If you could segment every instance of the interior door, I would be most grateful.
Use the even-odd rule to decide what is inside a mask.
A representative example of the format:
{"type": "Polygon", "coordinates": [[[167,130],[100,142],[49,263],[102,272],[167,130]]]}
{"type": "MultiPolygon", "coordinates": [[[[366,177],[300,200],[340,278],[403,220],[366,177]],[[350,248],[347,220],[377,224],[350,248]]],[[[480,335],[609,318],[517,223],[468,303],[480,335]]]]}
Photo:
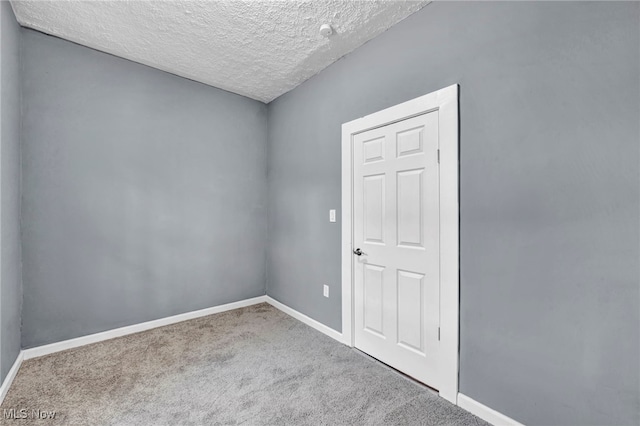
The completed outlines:
{"type": "Polygon", "coordinates": [[[375,358],[438,390],[439,304],[439,216],[438,111],[434,111],[355,135],[353,149],[353,211],[354,215],[353,242],[355,260],[354,277],[354,316],[355,346],[375,358]]]}

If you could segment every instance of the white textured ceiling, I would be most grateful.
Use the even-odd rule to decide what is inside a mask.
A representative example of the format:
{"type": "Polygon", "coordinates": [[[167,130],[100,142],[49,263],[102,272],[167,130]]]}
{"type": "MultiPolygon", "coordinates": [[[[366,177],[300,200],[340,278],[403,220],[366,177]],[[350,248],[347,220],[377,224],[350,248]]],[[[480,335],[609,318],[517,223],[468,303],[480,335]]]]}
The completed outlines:
{"type": "Polygon", "coordinates": [[[347,0],[281,1],[256,0],[252,1],[139,1],[24,1],[12,0],[12,6],[21,25],[210,85],[265,102],[270,101],[292,89],[343,56],[424,6],[429,1],[351,1],[347,0]],[[320,24],[330,24],[335,33],[327,39],[319,34],[320,24]]]}

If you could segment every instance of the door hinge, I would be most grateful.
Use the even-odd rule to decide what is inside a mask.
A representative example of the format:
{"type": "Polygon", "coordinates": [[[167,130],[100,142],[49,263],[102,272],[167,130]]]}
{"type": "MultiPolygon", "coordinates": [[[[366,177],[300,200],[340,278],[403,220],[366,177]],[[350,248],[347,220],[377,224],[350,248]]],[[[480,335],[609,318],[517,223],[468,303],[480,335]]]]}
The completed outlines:
{"type": "Polygon", "coordinates": [[[438,148],[437,153],[437,162],[440,163],[440,151],[438,148]]]}
{"type": "Polygon", "coordinates": [[[440,327],[438,327],[438,341],[440,341],[440,327]]]}

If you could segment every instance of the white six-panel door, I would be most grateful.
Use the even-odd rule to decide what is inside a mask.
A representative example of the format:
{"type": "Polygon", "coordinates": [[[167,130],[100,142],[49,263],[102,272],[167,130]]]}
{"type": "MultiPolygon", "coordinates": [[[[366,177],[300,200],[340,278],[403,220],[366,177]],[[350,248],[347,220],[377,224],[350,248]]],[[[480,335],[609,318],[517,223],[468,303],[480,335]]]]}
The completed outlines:
{"type": "Polygon", "coordinates": [[[353,139],[353,238],[354,256],[354,343],[357,348],[432,387],[438,389],[438,364],[440,305],[440,280],[439,261],[440,241],[438,149],[438,110],[355,135],[353,139]]]}

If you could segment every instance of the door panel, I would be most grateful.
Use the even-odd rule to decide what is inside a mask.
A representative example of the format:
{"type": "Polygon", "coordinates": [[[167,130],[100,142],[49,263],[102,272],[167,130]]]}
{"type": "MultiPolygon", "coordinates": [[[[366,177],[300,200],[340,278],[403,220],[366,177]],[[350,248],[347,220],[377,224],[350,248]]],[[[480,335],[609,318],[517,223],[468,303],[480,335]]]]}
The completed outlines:
{"type": "Polygon", "coordinates": [[[377,161],[384,160],[384,144],[385,140],[384,137],[380,137],[363,142],[363,149],[364,153],[363,158],[365,163],[369,163],[377,161]]]}
{"type": "Polygon", "coordinates": [[[398,316],[398,344],[404,346],[417,352],[422,355],[424,354],[424,321],[423,317],[424,307],[423,295],[424,279],[424,275],[422,274],[398,270],[397,277],[397,290],[398,294],[397,298],[398,304],[397,308],[398,316]]]}
{"type": "Polygon", "coordinates": [[[364,300],[363,304],[364,320],[364,329],[377,335],[384,338],[383,304],[384,294],[383,284],[384,282],[384,267],[368,264],[364,264],[364,300]]]}
{"type": "Polygon", "coordinates": [[[396,193],[397,199],[396,203],[398,212],[397,218],[398,238],[397,242],[398,246],[409,247],[423,248],[423,199],[422,195],[423,191],[422,184],[424,176],[424,169],[419,169],[415,170],[397,172],[397,186],[396,193]]]}
{"type": "Polygon", "coordinates": [[[433,387],[438,388],[438,369],[439,285],[439,237],[438,112],[435,111],[355,135],[353,149],[353,179],[354,247],[360,248],[364,254],[356,257],[354,272],[354,312],[355,346],[376,358],[433,387]]]}
{"type": "Polygon", "coordinates": [[[397,157],[421,153],[422,151],[422,140],[424,127],[420,126],[419,127],[412,129],[402,131],[397,134],[396,142],[397,144],[397,157]]]}
{"type": "Polygon", "coordinates": [[[384,243],[384,231],[386,206],[385,191],[385,174],[377,174],[379,175],[364,176],[363,189],[363,208],[364,218],[362,222],[364,228],[363,233],[365,241],[369,243],[384,243]]]}

